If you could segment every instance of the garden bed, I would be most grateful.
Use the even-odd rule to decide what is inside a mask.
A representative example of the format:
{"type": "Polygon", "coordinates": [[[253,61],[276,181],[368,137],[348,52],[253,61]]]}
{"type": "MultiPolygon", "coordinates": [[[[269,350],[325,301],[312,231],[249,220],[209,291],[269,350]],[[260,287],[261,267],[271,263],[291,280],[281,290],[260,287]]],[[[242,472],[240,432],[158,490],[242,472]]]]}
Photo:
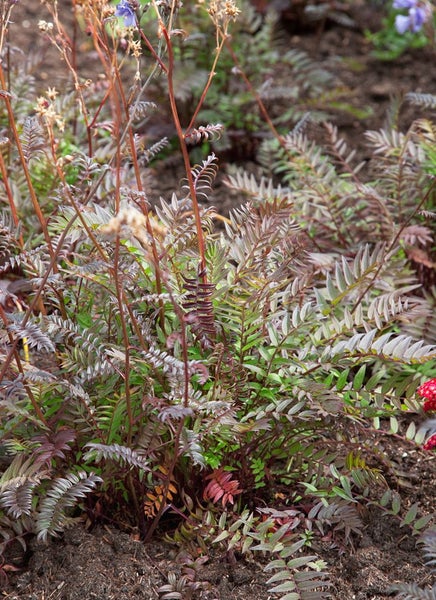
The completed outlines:
{"type": "MultiPolygon", "coordinates": [[[[138,532],[113,526],[108,515],[92,524],[84,517],[57,539],[51,539],[46,545],[31,539],[25,556],[18,547],[11,548],[8,564],[17,569],[8,571],[1,597],[10,600],[130,600],[135,598],[158,599],[160,587],[166,584],[170,573],[181,574],[177,548],[164,540],[164,530],[158,530],[153,543],[144,545],[138,540],[138,532]]],[[[371,114],[361,120],[339,111],[331,119],[363,160],[367,158],[364,130],[382,128],[395,94],[409,92],[436,93],[436,82],[433,70],[435,55],[431,48],[411,51],[392,62],[384,63],[371,56],[371,48],[362,31],[327,22],[324,28],[289,33],[289,45],[304,50],[335,73],[342,84],[351,90],[351,102],[371,109],[371,114]]],[[[383,515],[379,509],[363,507],[361,517],[365,525],[363,536],[352,536],[347,545],[339,533],[316,541],[314,550],[326,563],[332,585],[330,594],[338,600],[380,600],[392,597],[391,585],[401,581],[427,586],[433,583],[429,569],[424,566],[422,554],[410,529],[394,517],[383,515]]],[[[374,433],[374,437],[385,453],[385,462],[377,465],[392,487],[400,493],[405,508],[418,502],[424,513],[433,512],[436,466],[433,455],[424,452],[399,434],[374,433]]],[[[261,554],[252,553],[245,556],[221,555],[212,547],[209,555],[194,577],[200,589],[192,596],[210,600],[262,600],[269,599],[261,554]]],[[[184,175],[178,163],[163,162],[154,164],[149,196],[156,203],[161,196],[168,200],[184,175]]],[[[39,3],[30,2],[17,7],[14,20],[18,23],[14,30],[23,32],[12,42],[25,51],[32,51],[36,42],[32,34],[41,15],[39,3]]],[[[226,155],[221,160],[222,172],[208,201],[223,215],[242,201],[224,186],[222,179],[233,157],[226,155]]],[[[41,90],[57,80],[56,71],[61,65],[51,49],[44,64],[34,71],[41,90]]],[[[363,5],[354,7],[356,22],[375,27],[379,20],[372,9],[363,5]]],[[[405,129],[416,118],[425,114],[425,110],[406,105],[399,119],[405,129]]],[[[258,167],[252,158],[247,166],[238,156],[238,164],[255,172],[258,167]]],[[[322,134],[314,130],[315,137],[322,134]]]]}

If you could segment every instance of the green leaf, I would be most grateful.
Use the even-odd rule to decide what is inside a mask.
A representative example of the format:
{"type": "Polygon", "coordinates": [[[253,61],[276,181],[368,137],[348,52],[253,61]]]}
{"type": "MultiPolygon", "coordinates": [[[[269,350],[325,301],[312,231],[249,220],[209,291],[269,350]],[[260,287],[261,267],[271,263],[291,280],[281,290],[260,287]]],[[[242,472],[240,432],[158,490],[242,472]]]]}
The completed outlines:
{"type": "Polygon", "coordinates": [[[277,581],[290,580],[292,575],[290,574],[289,570],[284,570],[275,574],[270,578],[268,579],[266,583],[269,584],[276,583],[277,581]]]}
{"type": "Polygon", "coordinates": [[[317,556],[303,556],[291,560],[287,562],[287,567],[290,569],[297,569],[308,564],[308,562],[312,561],[317,559],[317,556]]]}
{"type": "Polygon", "coordinates": [[[426,515],[422,517],[418,519],[417,519],[413,525],[413,529],[415,530],[419,530],[427,526],[432,520],[433,519],[433,515],[426,515]]]}
{"type": "Polygon", "coordinates": [[[350,485],[350,480],[345,476],[341,476],[340,479],[341,484],[346,494],[351,498],[352,498],[352,493],[350,485]]]}
{"type": "Polygon", "coordinates": [[[396,515],[400,512],[401,506],[401,500],[398,494],[394,494],[393,498],[392,499],[392,512],[395,516],[396,515]]]}
{"type": "Polygon", "coordinates": [[[311,484],[307,482],[302,482],[302,485],[304,485],[308,491],[315,492],[319,491],[318,490],[318,488],[312,484],[311,484]]]}
{"type": "Polygon", "coordinates": [[[288,557],[293,555],[294,554],[299,550],[306,545],[306,539],[302,539],[296,542],[295,542],[290,546],[286,546],[282,552],[281,551],[280,556],[283,558],[288,558],[288,557]]]}
{"type": "Polygon", "coordinates": [[[336,388],[338,391],[342,391],[348,381],[348,378],[350,370],[349,368],[345,368],[341,373],[336,383],[336,388]]]}
{"type": "Polygon", "coordinates": [[[255,373],[263,378],[267,375],[266,374],[265,370],[257,365],[254,364],[244,363],[244,368],[255,373]]]}
{"type": "Polygon", "coordinates": [[[383,369],[380,369],[375,372],[365,384],[365,388],[368,392],[372,392],[379,384],[380,380],[384,377],[384,373],[383,369]]]}
{"type": "Polygon", "coordinates": [[[358,502],[349,495],[341,488],[340,488],[337,486],[333,486],[332,489],[333,492],[338,496],[348,501],[354,502],[358,502]]]}
{"type": "Polygon", "coordinates": [[[364,363],[359,369],[353,380],[353,390],[358,391],[362,388],[364,377],[365,379],[366,370],[366,366],[364,363]]]}
{"type": "Polygon", "coordinates": [[[279,339],[278,332],[275,326],[271,324],[268,324],[267,327],[268,332],[271,343],[274,347],[276,347],[280,345],[280,341],[279,339]]]}
{"type": "Polygon", "coordinates": [[[217,543],[222,541],[226,539],[230,536],[230,532],[226,530],[222,532],[217,536],[217,537],[212,540],[212,543],[217,543]]]}
{"type": "MultiPolygon", "coordinates": [[[[274,593],[289,592],[297,587],[294,581],[288,581],[288,582],[278,585],[270,589],[269,590],[269,591],[274,593]]],[[[293,598],[297,599],[301,598],[300,594],[295,594],[294,593],[293,598]]]]}
{"type": "Polygon", "coordinates": [[[243,556],[244,555],[248,552],[248,551],[251,546],[254,542],[254,539],[250,537],[246,537],[243,543],[241,551],[243,556]]]}
{"type": "Polygon", "coordinates": [[[408,525],[410,525],[416,518],[418,511],[419,505],[415,502],[410,508],[401,522],[401,526],[408,525]]]}
{"type": "Polygon", "coordinates": [[[286,562],[282,559],[276,559],[269,562],[265,565],[264,570],[266,572],[276,569],[284,569],[286,566],[286,562]]]}
{"type": "Polygon", "coordinates": [[[76,317],[77,318],[77,322],[80,327],[85,329],[89,329],[93,324],[93,316],[91,311],[84,313],[78,313],[76,317]]]}
{"type": "Polygon", "coordinates": [[[341,478],[341,474],[340,473],[334,464],[329,465],[329,469],[334,478],[339,480],[341,478]]]}
{"type": "Polygon", "coordinates": [[[414,422],[411,422],[408,427],[406,431],[405,435],[408,440],[412,440],[415,438],[416,430],[416,426],[414,422]]]}

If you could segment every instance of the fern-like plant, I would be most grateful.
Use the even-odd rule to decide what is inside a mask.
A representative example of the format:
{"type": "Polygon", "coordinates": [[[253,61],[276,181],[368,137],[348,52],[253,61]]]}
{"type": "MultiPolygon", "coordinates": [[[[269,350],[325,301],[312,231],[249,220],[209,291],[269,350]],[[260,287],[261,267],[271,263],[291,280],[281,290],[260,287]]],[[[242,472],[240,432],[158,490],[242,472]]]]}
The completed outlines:
{"type": "MultiPolygon", "coordinates": [[[[436,597],[436,583],[432,587],[422,588],[413,583],[409,584],[402,583],[392,587],[392,592],[397,593],[396,597],[405,600],[434,600],[436,597]]],[[[434,566],[436,563],[436,531],[434,527],[428,529],[421,537],[420,539],[423,549],[424,558],[430,570],[434,571],[434,566]]]]}
{"type": "MultiPolygon", "coordinates": [[[[264,140],[258,154],[266,174],[259,180],[238,169],[227,179],[241,202],[224,218],[215,207],[204,207],[219,167],[215,153],[193,165],[186,144],[208,142],[221,133],[221,125],[196,123],[200,115],[206,119],[206,99],[217,64],[202,80],[199,100],[187,119],[176,82],[183,53],[177,42],[179,4],[153,3],[152,16],[135,12],[138,28],[121,29],[106,5],[86,1],[76,5],[98,52],[107,80],[81,83],[65,37],[56,4],[50,5],[55,31],[45,23],[40,25],[61,53],[75,83],[74,92],[61,98],[50,89],[37,104],[37,119],[30,99],[16,97],[13,80],[0,119],[13,129],[14,141],[0,160],[5,185],[0,190],[1,204],[1,276],[27,280],[28,286],[11,306],[0,303],[0,392],[2,473],[0,483],[0,524],[8,540],[27,530],[43,540],[69,526],[84,496],[89,518],[122,522],[125,527],[138,528],[143,539],[150,540],[167,514],[178,515],[173,539],[179,543],[222,544],[225,552],[268,553],[269,590],[287,599],[329,598],[326,567],[309,548],[314,538],[330,533],[337,543],[345,544],[363,528],[355,504],[374,502],[418,532],[429,523],[416,504],[405,510],[382,476],[385,459],[376,445],[365,442],[370,426],[375,436],[404,433],[410,444],[422,442],[422,428],[414,424],[403,432],[402,413],[419,413],[414,391],[436,364],[432,287],[424,291],[414,258],[429,250],[435,227],[431,217],[434,188],[433,124],[428,120],[414,123],[405,134],[393,129],[367,133],[375,168],[364,173],[334,127],[322,124],[327,141],[323,147],[309,138],[306,117],[287,135],[264,140]],[[145,166],[167,143],[148,139],[141,131],[154,109],[144,97],[158,73],[163,77],[173,127],[182,153],[186,180],[152,210],[147,194],[154,173],[145,166]],[[127,93],[123,83],[125,63],[139,69],[141,46],[147,49],[146,79],[127,93]],[[390,422],[391,433],[377,432],[382,420],[390,422]],[[120,59],[123,47],[134,55],[120,59]]],[[[227,32],[238,10],[228,1],[211,14],[218,58],[226,47],[235,63],[227,32]]],[[[291,54],[298,72],[315,75],[309,100],[319,96],[321,75],[304,55],[291,54]]],[[[161,588],[166,597],[180,597],[184,589],[196,590],[194,572],[161,588]]],[[[260,28],[252,43],[259,50],[266,46],[273,28],[251,16],[260,28]]],[[[248,97],[265,111],[262,93],[248,97]]],[[[255,71],[254,49],[243,68],[255,71]]],[[[298,76],[294,96],[308,88],[298,76]]],[[[283,122],[300,116],[297,110],[278,119],[283,122]]]]}

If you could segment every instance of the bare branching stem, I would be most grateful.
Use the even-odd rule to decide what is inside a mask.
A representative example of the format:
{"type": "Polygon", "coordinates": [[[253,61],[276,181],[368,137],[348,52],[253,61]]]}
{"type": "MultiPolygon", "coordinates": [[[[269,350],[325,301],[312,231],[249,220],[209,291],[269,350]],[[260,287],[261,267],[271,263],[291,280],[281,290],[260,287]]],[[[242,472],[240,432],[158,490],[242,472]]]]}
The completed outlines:
{"type": "MultiPolygon", "coordinates": [[[[0,171],[3,183],[11,212],[12,217],[15,225],[18,228],[20,221],[13,194],[9,184],[7,169],[5,164],[3,156],[0,151],[0,171]]],[[[20,232],[19,241],[21,248],[25,247],[24,246],[24,241],[22,232],[20,232]]]]}
{"type": "Polygon", "coordinates": [[[171,39],[168,32],[163,24],[161,26],[163,35],[167,44],[168,58],[168,68],[167,73],[168,91],[171,110],[173,121],[176,129],[183,158],[187,180],[190,192],[196,226],[199,255],[199,271],[202,275],[203,283],[207,283],[205,245],[204,233],[202,227],[202,223],[199,205],[192,172],[189,154],[180,120],[175,97],[173,75],[174,77],[174,56],[171,39]]]}
{"type": "Polygon", "coordinates": [[[195,122],[200,111],[203,105],[210,87],[212,83],[213,79],[216,74],[216,70],[219,59],[226,40],[224,35],[216,48],[214,60],[211,68],[209,71],[208,79],[205,85],[200,98],[192,116],[189,124],[186,130],[184,135],[186,136],[191,130],[195,126],[195,122]]]}
{"type": "MultiPolygon", "coordinates": [[[[54,252],[50,236],[48,231],[46,218],[45,218],[39,203],[33,184],[26,159],[23,150],[20,137],[16,125],[14,113],[11,102],[10,94],[6,90],[6,82],[2,64],[0,63],[0,85],[3,91],[0,95],[4,100],[8,115],[9,123],[14,141],[16,146],[28,189],[33,208],[38,219],[46,243],[50,254],[53,258],[54,252]]],[[[56,264],[53,269],[56,271],[56,264]]]]}
{"type": "Polygon", "coordinates": [[[120,321],[124,345],[124,374],[123,372],[127,417],[127,428],[126,433],[128,446],[131,446],[132,441],[133,421],[133,415],[130,388],[130,343],[128,330],[126,322],[124,307],[124,301],[122,289],[122,283],[119,277],[120,242],[119,235],[117,235],[114,251],[114,264],[113,273],[120,321]]]}

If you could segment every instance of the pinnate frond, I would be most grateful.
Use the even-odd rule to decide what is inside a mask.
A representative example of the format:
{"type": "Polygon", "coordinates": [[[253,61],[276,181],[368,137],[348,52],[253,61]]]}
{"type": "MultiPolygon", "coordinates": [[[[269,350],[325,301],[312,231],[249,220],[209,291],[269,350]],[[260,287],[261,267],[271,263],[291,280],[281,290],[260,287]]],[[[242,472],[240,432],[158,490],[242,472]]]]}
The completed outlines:
{"type": "Polygon", "coordinates": [[[57,215],[51,223],[52,228],[57,231],[62,232],[68,225],[69,229],[69,240],[71,244],[83,239],[86,234],[82,221],[84,221],[90,230],[96,230],[108,224],[114,216],[110,210],[98,204],[90,202],[85,206],[79,206],[81,213],[81,220],[75,220],[76,214],[74,209],[66,205],[62,205],[57,215]]]}
{"type": "MultiPolygon", "coordinates": [[[[161,198],[161,206],[156,206],[155,210],[167,233],[165,239],[166,252],[170,252],[177,256],[182,252],[192,254],[192,249],[197,247],[197,238],[194,225],[194,216],[192,212],[192,205],[188,196],[181,200],[173,193],[170,204],[161,198]]],[[[216,213],[215,209],[209,207],[202,210],[202,224],[204,229],[212,231],[213,227],[213,217],[216,213]]]]}
{"type": "Polygon", "coordinates": [[[157,109],[157,105],[153,102],[149,101],[138,101],[129,107],[129,115],[133,122],[138,121],[145,118],[150,116],[150,113],[157,109]]]}
{"type": "Polygon", "coordinates": [[[395,319],[406,321],[410,319],[417,301],[415,298],[408,297],[407,294],[417,289],[418,285],[411,285],[400,289],[391,291],[380,295],[373,299],[369,305],[367,311],[367,318],[370,323],[375,323],[378,328],[382,329],[384,323],[390,323],[395,319]]]}
{"type": "Polygon", "coordinates": [[[199,274],[197,279],[184,277],[184,285],[187,292],[182,305],[187,312],[185,318],[186,321],[190,326],[194,334],[200,341],[204,347],[209,347],[212,345],[216,335],[212,297],[215,288],[214,284],[202,282],[202,273],[199,274]]]}
{"type": "Polygon", "coordinates": [[[21,135],[21,142],[24,156],[27,162],[32,158],[40,154],[47,144],[44,138],[42,127],[37,117],[27,117],[24,121],[22,134],[21,135]]]}
{"type": "Polygon", "coordinates": [[[291,132],[285,138],[285,145],[290,154],[283,156],[283,169],[285,173],[284,177],[285,181],[295,181],[297,175],[301,176],[305,182],[315,179],[319,182],[322,182],[322,188],[334,180],[337,176],[336,170],[327,157],[316,143],[309,140],[304,134],[291,132]]]}
{"type": "Polygon", "coordinates": [[[200,126],[191,130],[185,134],[185,140],[187,144],[191,145],[198,144],[205,141],[217,140],[221,137],[223,129],[223,125],[218,123],[219,124],[209,124],[205,126],[200,126]]]}
{"type": "MultiPolygon", "coordinates": [[[[230,258],[238,264],[235,270],[235,277],[244,279],[245,284],[250,285],[251,277],[262,266],[264,278],[271,282],[272,278],[283,283],[283,267],[286,266],[286,270],[293,262],[294,257],[300,249],[298,238],[300,227],[292,217],[292,207],[288,207],[282,210],[273,211],[269,214],[263,215],[254,210],[251,203],[230,211],[229,217],[230,223],[225,223],[227,238],[232,240],[231,244],[227,245],[227,251],[230,258]]],[[[252,282],[253,287],[258,288],[259,280],[256,276],[252,282]]]]}
{"type": "Polygon", "coordinates": [[[267,584],[275,584],[267,591],[277,594],[285,593],[285,596],[279,596],[280,600],[323,600],[331,597],[327,589],[331,584],[325,580],[325,574],[318,571],[308,570],[296,570],[299,569],[310,569],[316,562],[317,556],[304,556],[287,561],[281,560],[274,561],[274,569],[282,569],[267,581],[267,584]]]}
{"type": "Polygon", "coordinates": [[[36,480],[28,480],[22,484],[18,484],[14,482],[8,487],[0,491],[0,506],[5,509],[10,516],[16,519],[24,515],[30,516],[32,513],[32,503],[34,495],[34,490],[40,481],[36,480]]]}
{"type": "Polygon", "coordinates": [[[46,246],[42,246],[29,251],[24,251],[15,255],[9,255],[0,266],[0,273],[5,272],[22,269],[24,270],[28,270],[29,264],[34,264],[39,258],[39,263],[42,265],[44,260],[49,261],[49,255],[46,246]]]}
{"type": "Polygon", "coordinates": [[[81,498],[83,498],[95,488],[97,484],[103,482],[102,478],[92,473],[88,474],[82,470],[77,473],[72,473],[68,474],[64,477],[57,478],[52,481],[45,495],[39,503],[38,510],[36,517],[36,531],[39,539],[46,540],[49,535],[54,536],[63,530],[68,523],[68,518],[65,511],[69,508],[74,507],[81,498]]]}
{"type": "Polygon", "coordinates": [[[54,458],[66,459],[65,451],[66,453],[72,450],[70,444],[76,440],[76,433],[74,430],[66,428],[62,428],[57,431],[52,433],[44,433],[33,437],[33,441],[38,443],[41,445],[35,450],[36,462],[50,464],[54,458]]]}
{"type": "MultiPolygon", "coordinates": [[[[206,160],[203,160],[201,165],[195,165],[191,170],[195,190],[198,195],[208,196],[206,195],[211,189],[212,184],[216,177],[218,171],[217,158],[214,153],[213,153],[208,156],[206,160]]],[[[189,189],[188,185],[184,185],[185,189],[189,189]]]]}
{"type": "Polygon", "coordinates": [[[262,177],[258,182],[253,175],[241,169],[237,169],[234,174],[229,175],[225,183],[231,189],[241,192],[259,202],[270,202],[279,201],[282,205],[286,201],[292,205],[292,193],[291,189],[280,186],[275,187],[271,178],[262,177]]]}
{"type": "Polygon", "coordinates": [[[376,154],[389,155],[398,151],[398,149],[402,147],[406,139],[404,134],[394,129],[389,130],[381,129],[377,131],[374,130],[365,132],[365,136],[373,148],[373,153],[376,154]]]}
{"type": "Polygon", "coordinates": [[[35,462],[30,458],[25,459],[24,454],[18,454],[13,458],[12,462],[0,478],[0,506],[6,509],[8,514],[15,519],[25,515],[31,515],[34,490],[41,480],[47,477],[47,471],[41,470],[41,465],[35,462]]]}
{"type": "MultiPolygon", "coordinates": [[[[154,488],[146,493],[146,499],[144,503],[143,508],[145,515],[150,518],[155,517],[163,504],[166,506],[170,505],[178,492],[177,488],[172,481],[167,481],[163,483],[155,485],[154,488]]],[[[158,469],[163,475],[164,479],[168,475],[165,468],[158,469]]]]}
{"type": "Polygon", "coordinates": [[[137,451],[131,448],[114,443],[115,444],[108,445],[97,443],[88,443],[85,447],[89,449],[83,457],[87,461],[93,460],[99,462],[102,460],[109,460],[147,471],[149,470],[148,461],[137,451]]]}
{"type": "Polygon", "coordinates": [[[323,532],[333,527],[336,530],[343,530],[348,538],[352,532],[360,534],[364,527],[363,522],[355,505],[349,503],[349,502],[338,500],[326,506],[323,502],[317,503],[310,511],[308,516],[322,533],[323,532]]]}
{"type": "Polygon", "coordinates": [[[418,213],[428,219],[436,219],[436,212],[431,211],[427,210],[422,210],[418,213]]]}
{"type": "Polygon", "coordinates": [[[404,319],[402,319],[402,331],[406,334],[410,335],[417,340],[423,340],[427,343],[432,344],[436,344],[436,288],[433,287],[429,292],[424,292],[424,297],[419,302],[415,302],[413,307],[411,307],[404,319]]]}
{"type": "Polygon", "coordinates": [[[401,360],[407,363],[410,361],[423,363],[436,357],[436,345],[430,344],[425,344],[423,340],[417,341],[410,336],[402,335],[395,335],[392,331],[379,336],[379,329],[373,329],[365,333],[358,333],[347,339],[339,342],[324,354],[333,357],[343,354],[373,354],[381,357],[393,359],[397,361],[401,360]]]}
{"type": "Polygon", "coordinates": [[[348,146],[345,140],[339,136],[338,129],[337,127],[329,123],[324,123],[324,126],[328,133],[329,137],[329,146],[331,152],[338,162],[346,172],[356,175],[365,163],[361,163],[355,167],[351,166],[356,152],[354,149],[350,151],[348,150],[348,146]]]}
{"type": "Polygon", "coordinates": [[[408,92],[405,96],[405,100],[416,106],[418,106],[431,109],[436,108],[436,95],[427,93],[408,92]]]}
{"type": "Polygon", "coordinates": [[[203,448],[200,442],[200,438],[199,434],[192,430],[184,427],[181,433],[180,440],[180,454],[189,457],[194,465],[198,465],[201,467],[205,467],[205,460],[203,452],[203,448]]]}
{"type": "Polygon", "coordinates": [[[204,490],[203,495],[204,500],[208,501],[209,500],[215,505],[219,500],[224,508],[228,504],[234,504],[234,497],[242,493],[242,489],[240,489],[238,480],[233,478],[233,474],[221,468],[216,470],[205,478],[210,481],[204,490]]]}
{"type": "Polygon", "coordinates": [[[393,586],[390,588],[392,592],[397,592],[396,598],[403,600],[436,600],[436,584],[434,584],[432,588],[422,589],[416,584],[404,584],[406,583],[393,586]]]}
{"type": "Polygon", "coordinates": [[[419,244],[424,246],[433,243],[434,239],[434,234],[430,228],[422,225],[415,224],[404,228],[401,233],[401,238],[406,244],[411,245],[419,244]]]}
{"type": "Polygon", "coordinates": [[[138,159],[147,165],[149,163],[163,150],[168,146],[169,142],[168,137],[164,137],[145,149],[142,149],[138,143],[138,159]]]}
{"type": "Polygon", "coordinates": [[[327,579],[327,574],[324,570],[326,564],[315,555],[302,555],[300,551],[305,542],[292,533],[293,519],[287,521],[277,529],[273,519],[268,519],[259,526],[259,532],[253,532],[253,537],[261,541],[256,546],[252,546],[250,550],[268,552],[274,555],[278,554],[278,558],[269,562],[264,569],[265,572],[277,571],[267,582],[270,593],[284,594],[283,596],[279,596],[280,600],[322,600],[332,597],[328,590],[331,584],[327,579]],[[272,525],[275,530],[272,534],[266,536],[261,530],[272,525]]]}
{"type": "Polygon", "coordinates": [[[436,570],[436,527],[430,527],[422,536],[420,541],[422,542],[423,546],[423,551],[426,563],[431,567],[432,567],[436,570]]]}
{"type": "Polygon", "coordinates": [[[34,348],[41,352],[55,352],[55,346],[49,336],[43,332],[41,328],[37,323],[28,321],[24,326],[21,325],[19,316],[15,315],[15,323],[8,324],[8,331],[10,331],[14,337],[21,340],[25,340],[29,347],[34,348]]]}
{"type": "Polygon", "coordinates": [[[107,375],[113,373],[115,369],[115,365],[119,362],[119,358],[110,355],[109,350],[102,337],[94,328],[82,328],[69,319],[63,319],[56,315],[50,315],[45,318],[44,323],[48,333],[51,337],[60,343],[65,344],[67,352],[64,354],[63,363],[65,370],[69,370],[73,371],[81,364],[81,369],[76,374],[81,381],[90,381],[103,375],[107,375]]]}

